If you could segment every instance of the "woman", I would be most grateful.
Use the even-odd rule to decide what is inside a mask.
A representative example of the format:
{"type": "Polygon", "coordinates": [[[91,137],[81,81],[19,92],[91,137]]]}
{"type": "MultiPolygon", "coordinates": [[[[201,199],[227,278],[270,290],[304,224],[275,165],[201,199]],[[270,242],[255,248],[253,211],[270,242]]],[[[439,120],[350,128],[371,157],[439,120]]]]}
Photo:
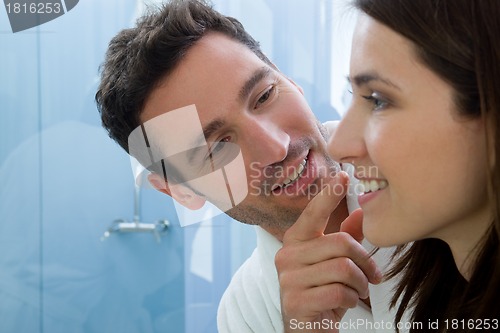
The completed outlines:
{"type": "MultiPolygon", "coordinates": [[[[500,223],[500,166],[496,159],[500,152],[500,37],[500,0],[418,0],[355,0],[355,6],[361,13],[353,39],[349,79],[352,86],[353,100],[330,142],[329,151],[337,161],[354,164],[356,177],[360,180],[359,202],[363,212],[363,232],[368,241],[379,247],[398,246],[395,256],[396,261],[386,277],[397,278],[398,284],[392,299],[392,306],[397,307],[396,324],[409,314],[414,331],[448,331],[497,330],[500,326],[500,268],[499,245],[500,223]]],[[[283,317],[286,322],[295,317],[319,321],[323,318],[339,318],[342,312],[330,307],[321,307],[325,297],[313,292],[325,279],[319,271],[309,268],[321,264],[306,257],[319,251],[320,242],[313,240],[298,246],[285,235],[284,248],[277,254],[276,263],[280,277],[283,317]]],[[[362,293],[348,282],[337,284],[330,280],[322,285],[324,295],[335,295],[338,299],[339,308],[352,306],[343,300],[362,293]]],[[[296,224],[304,226],[305,215],[296,224]]],[[[321,198],[315,198],[311,203],[316,205],[321,198]]]]}
{"type": "Polygon", "coordinates": [[[498,327],[500,316],[500,263],[499,250],[500,216],[499,212],[500,166],[497,161],[500,145],[499,135],[500,93],[500,2],[496,0],[427,0],[423,1],[391,0],[357,0],[354,5],[362,12],[354,35],[349,78],[352,85],[353,101],[332,139],[329,152],[339,161],[353,164],[363,192],[358,199],[364,215],[363,228],[365,237],[374,245],[382,247],[398,245],[397,260],[388,277],[402,275],[391,304],[399,304],[396,321],[411,307],[412,321],[426,324],[438,320],[437,331],[484,329],[498,327]]]}

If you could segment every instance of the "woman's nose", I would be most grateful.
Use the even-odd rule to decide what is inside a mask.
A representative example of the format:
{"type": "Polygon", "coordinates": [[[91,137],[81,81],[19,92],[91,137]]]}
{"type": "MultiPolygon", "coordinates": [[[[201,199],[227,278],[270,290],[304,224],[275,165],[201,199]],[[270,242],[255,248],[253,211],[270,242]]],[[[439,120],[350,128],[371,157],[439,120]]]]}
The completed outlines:
{"type": "Polygon", "coordinates": [[[364,138],[364,128],[365,126],[363,116],[357,113],[351,107],[345,114],[343,118],[334,130],[333,129],[329,139],[327,148],[329,153],[335,161],[346,163],[352,163],[366,155],[366,148],[364,138]]]}

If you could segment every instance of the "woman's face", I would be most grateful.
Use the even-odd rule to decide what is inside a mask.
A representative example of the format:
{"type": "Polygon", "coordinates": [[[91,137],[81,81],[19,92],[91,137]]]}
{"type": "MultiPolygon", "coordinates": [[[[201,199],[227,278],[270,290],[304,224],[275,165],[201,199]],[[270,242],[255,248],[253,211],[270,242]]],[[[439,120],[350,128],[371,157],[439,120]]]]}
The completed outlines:
{"type": "Polygon", "coordinates": [[[378,246],[390,246],[430,237],[440,238],[450,243],[479,238],[484,231],[489,220],[489,214],[486,185],[487,158],[483,124],[481,119],[470,120],[460,116],[453,102],[452,88],[418,60],[410,41],[364,14],[359,20],[353,40],[350,69],[350,78],[353,96],[352,104],[344,116],[329,144],[329,151],[336,160],[355,165],[355,175],[365,187],[365,193],[359,196],[359,201],[364,213],[364,233],[368,240],[378,246]]]}

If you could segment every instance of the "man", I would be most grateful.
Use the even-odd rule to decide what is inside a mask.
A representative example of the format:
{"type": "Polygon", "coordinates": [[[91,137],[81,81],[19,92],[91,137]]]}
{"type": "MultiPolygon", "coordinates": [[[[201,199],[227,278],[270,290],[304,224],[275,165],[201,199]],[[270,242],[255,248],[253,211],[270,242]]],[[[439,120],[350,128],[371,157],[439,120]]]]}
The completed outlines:
{"type": "MultiPolygon", "coordinates": [[[[134,28],[122,31],[111,41],[102,71],[101,83],[96,98],[104,126],[114,140],[151,170],[149,181],[158,190],[174,197],[180,204],[191,209],[199,209],[209,200],[239,222],[260,226],[257,250],[236,275],[224,296],[219,309],[218,322],[220,332],[279,332],[283,330],[279,300],[279,286],[273,261],[287,230],[297,221],[313,196],[325,187],[330,190],[322,194],[331,201],[324,233],[339,232],[341,222],[348,216],[347,202],[343,198],[346,191],[347,177],[326,153],[327,130],[315,117],[304,98],[301,88],[284,76],[262,52],[258,44],[235,19],[221,15],[202,2],[193,0],[174,1],[157,11],[143,17],[134,28]],[[221,189],[210,182],[197,181],[235,160],[241,155],[245,178],[231,177],[231,172],[222,172],[230,196],[221,196],[221,189]],[[144,149],[134,147],[136,134],[140,139],[144,149]],[[194,113],[199,119],[199,132],[191,117],[194,113]],[[198,142],[191,150],[188,142],[198,142]],[[240,182],[239,186],[232,187],[232,181],[240,182]],[[195,135],[203,132],[201,140],[195,135]],[[245,294],[241,288],[249,288],[245,294]]],[[[343,247],[332,260],[329,269],[334,271],[341,267],[352,279],[338,282],[364,299],[368,294],[368,282],[377,282],[375,265],[357,241],[346,233],[341,233],[343,247]],[[346,269],[345,258],[356,264],[346,269]],[[353,251],[361,255],[356,258],[348,258],[353,251]]],[[[340,294],[333,300],[336,307],[344,310],[358,304],[344,303],[340,294]]],[[[358,305],[360,315],[369,315],[369,310],[358,305]]],[[[295,231],[289,239],[301,238],[300,231],[295,231]]]]}

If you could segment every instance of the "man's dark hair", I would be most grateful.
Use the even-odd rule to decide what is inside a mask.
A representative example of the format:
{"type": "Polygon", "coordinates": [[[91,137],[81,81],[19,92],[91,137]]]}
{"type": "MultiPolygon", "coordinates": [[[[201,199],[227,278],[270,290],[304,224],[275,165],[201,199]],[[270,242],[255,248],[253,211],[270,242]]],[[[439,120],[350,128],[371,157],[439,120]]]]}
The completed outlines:
{"type": "Polygon", "coordinates": [[[128,138],[131,132],[140,125],[139,116],[149,95],[159,82],[173,71],[189,49],[208,32],[219,32],[246,46],[262,60],[268,64],[272,65],[268,58],[262,52],[259,45],[245,30],[239,21],[231,17],[225,16],[214,10],[211,5],[202,0],[174,0],[154,9],[149,9],[148,13],[139,19],[134,28],[123,30],[110,41],[105,60],[101,67],[101,81],[95,98],[101,117],[103,126],[108,132],[110,137],[129,153],[128,138]]]}

